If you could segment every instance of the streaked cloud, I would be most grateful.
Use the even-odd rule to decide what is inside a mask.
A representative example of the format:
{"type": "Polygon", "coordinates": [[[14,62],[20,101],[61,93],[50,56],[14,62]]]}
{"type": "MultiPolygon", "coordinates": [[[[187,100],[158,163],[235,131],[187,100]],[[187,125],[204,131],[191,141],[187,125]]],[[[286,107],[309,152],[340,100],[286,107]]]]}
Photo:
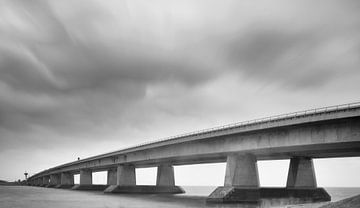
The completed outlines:
{"type": "MultiPolygon", "coordinates": [[[[87,149],[78,154],[88,155],[122,147],[152,138],[244,119],[290,110],[298,110],[310,101],[305,107],[339,103],[356,100],[360,81],[360,26],[359,4],[354,1],[280,1],[276,3],[267,1],[182,1],[156,0],[151,2],[139,0],[131,1],[83,1],[0,0],[0,149],[6,158],[5,150],[23,151],[30,155],[48,154],[54,147],[62,147],[68,154],[77,144],[86,144],[87,149]]],[[[73,155],[52,160],[56,164],[67,160],[73,155]]]]}

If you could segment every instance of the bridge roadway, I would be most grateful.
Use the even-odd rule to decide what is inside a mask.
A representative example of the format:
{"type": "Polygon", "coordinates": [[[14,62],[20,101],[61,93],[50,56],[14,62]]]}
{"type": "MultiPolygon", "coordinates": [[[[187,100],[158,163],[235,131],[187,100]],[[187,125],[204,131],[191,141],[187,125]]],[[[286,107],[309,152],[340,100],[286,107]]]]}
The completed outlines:
{"type": "Polygon", "coordinates": [[[223,162],[227,162],[224,186],[217,188],[208,198],[208,202],[249,202],[258,201],[262,198],[298,198],[304,201],[326,201],[331,199],[324,189],[317,187],[312,158],[348,157],[360,156],[360,103],[347,104],[303,111],[248,121],[185,134],[100,155],[65,164],[48,169],[29,177],[28,181],[30,185],[78,189],[102,189],[106,192],[133,193],[183,193],[181,187],[175,186],[174,171],[173,166],[191,164],[223,162]],[[288,176],[286,188],[260,188],[259,183],[257,165],[257,160],[275,160],[278,159],[290,159],[290,164],[288,176]],[[135,169],[140,167],[158,167],[156,186],[142,186],[136,185],[135,169]],[[108,171],[108,182],[106,186],[92,185],[92,172],[108,171]],[[80,174],[80,185],[74,185],[73,174],[80,174]]]}

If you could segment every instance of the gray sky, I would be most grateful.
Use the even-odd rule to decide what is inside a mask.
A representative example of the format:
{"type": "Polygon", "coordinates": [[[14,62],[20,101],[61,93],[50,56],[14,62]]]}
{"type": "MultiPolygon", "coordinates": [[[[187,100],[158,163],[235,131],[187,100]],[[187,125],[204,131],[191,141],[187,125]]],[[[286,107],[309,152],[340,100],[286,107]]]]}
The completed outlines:
{"type": "MultiPolygon", "coordinates": [[[[22,178],[25,170],[32,174],[50,167],[82,158],[189,131],[245,120],[316,107],[359,101],[360,77],[360,1],[307,1],[279,0],[275,1],[187,0],[180,1],[170,0],[133,0],[129,1],[109,0],[46,1],[36,0],[0,0],[0,161],[1,165],[0,178],[10,180],[22,178]]],[[[360,173],[359,158],[314,161],[319,183],[328,186],[360,186],[360,182],[357,177],[360,173]]],[[[177,167],[177,182],[189,184],[212,184],[213,178],[190,180],[189,173],[211,171],[221,184],[224,176],[223,164],[194,167],[177,167]]],[[[284,180],[278,176],[286,173],[288,160],[272,164],[260,163],[261,179],[263,184],[284,180]]]]}

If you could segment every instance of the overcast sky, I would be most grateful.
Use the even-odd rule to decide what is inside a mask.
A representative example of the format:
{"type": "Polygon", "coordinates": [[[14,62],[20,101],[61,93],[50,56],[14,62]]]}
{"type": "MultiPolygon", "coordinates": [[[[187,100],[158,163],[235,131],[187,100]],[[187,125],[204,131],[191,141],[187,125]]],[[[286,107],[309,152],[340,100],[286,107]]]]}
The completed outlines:
{"type": "MultiPolygon", "coordinates": [[[[0,179],[12,180],[22,178],[25,170],[32,174],[50,167],[82,158],[177,134],[234,122],[316,107],[359,101],[360,77],[360,1],[329,0],[317,1],[263,0],[259,1],[219,0],[133,0],[129,1],[115,0],[60,0],[0,0],[0,179]]],[[[319,184],[329,186],[360,186],[360,158],[315,161],[319,184]]],[[[222,184],[224,175],[223,164],[210,166],[177,168],[177,181],[197,185],[198,178],[185,177],[191,173],[211,170],[222,184]]],[[[263,184],[271,183],[277,175],[277,164],[286,176],[288,161],[282,161],[271,165],[260,163],[261,179],[263,184]],[[275,172],[265,177],[264,172],[275,172]]],[[[216,181],[209,177],[203,183],[216,181]]]]}

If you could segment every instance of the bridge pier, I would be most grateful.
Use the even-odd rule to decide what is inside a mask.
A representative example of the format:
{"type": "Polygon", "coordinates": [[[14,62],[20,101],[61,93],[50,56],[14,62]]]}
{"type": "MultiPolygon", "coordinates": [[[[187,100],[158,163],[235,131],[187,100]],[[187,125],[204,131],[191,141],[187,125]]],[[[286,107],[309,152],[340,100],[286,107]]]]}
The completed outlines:
{"type": "Polygon", "coordinates": [[[58,174],[51,174],[50,177],[50,181],[48,186],[46,187],[56,187],[56,186],[61,184],[61,182],[60,175],[58,174]]]}
{"type": "Polygon", "coordinates": [[[314,169],[313,160],[310,158],[291,158],[290,163],[287,181],[287,188],[316,188],[317,186],[316,178],[314,169]]]}
{"type": "Polygon", "coordinates": [[[320,202],[321,201],[330,201],[331,199],[330,195],[322,188],[317,188],[315,173],[312,158],[296,157],[291,159],[288,173],[287,186],[284,188],[263,188],[259,187],[259,179],[256,158],[252,155],[231,155],[227,157],[227,162],[224,186],[223,187],[219,187],[212,192],[207,199],[207,202],[233,203],[238,202],[258,202],[262,199],[282,199],[287,200],[291,203],[320,202]]]}
{"type": "Polygon", "coordinates": [[[114,184],[110,184],[110,186],[103,191],[106,193],[112,193],[125,192],[125,189],[129,189],[129,190],[136,186],[136,181],[135,166],[131,165],[118,165],[116,171],[116,175],[114,177],[115,171],[116,170],[111,170],[108,172],[108,176],[110,175],[111,176],[110,181],[108,177],[108,181],[109,182],[114,183],[115,178],[116,176],[116,183],[114,184]]]}
{"type": "Polygon", "coordinates": [[[49,185],[50,176],[46,176],[42,177],[42,186],[45,187],[49,185]]]}
{"type": "MultiPolygon", "coordinates": [[[[117,173],[116,175],[117,179],[116,185],[111,185],[103,192],[108,193],[143,193],[143,194],[147,193],[151,194],[160,193],[184,193],[181,187],[175,186],[174,174],[173,165],[159,165],[157,173],[157,179],[156,186],[136,185],[136,181],[135,166],[131,165],[119,165],[117,169],[117,173]]],[[[113,178],[110,180],[113,181],[113,178]]]]}
{"type": "Polygon", "coordinates": [[[117,183],[117,168],[112,168],[114,169],[109,169],[107,172],[107,185],[116,185],[117,183]]]}
{"type": "Polygon", "coordinates": [[[183,193],[185,192],[181,187],[177,186],[175,186],[175,182],[174,169],[172,165],[168,164],[163,164],[158,166],[157,171],[156,191],[158,193],[170,193],[174,194],[183,193]]]}
{"type": "Polygon", "coordinates": [[[169,165],[159,165],[157,169],[157,176],[156,185],[159,186],[175,186],[174,171],[173,166],[169,165]]]}
{"type": "Polygon", "coordinates": [[[220,202],[224,203],[245,202],[258,202],[260,198],[259,180],[256,156],[250,154],[240,155],[235,154],[227,156],[227,161],[224,186],[216,188],[208,197],[206,202],[220,202]]]}
{"type": "Polygon", "coordinates": [[[37,181],[37,186],[42,186],[42,181],[43,183],[42,178],[38,178],[37,181]]]}
{"type": "Polygon", "coordinates": [[[285,197],[290,198],[297,198],[304,202],[313,202],[326,201],[330,201],[331,199],[330,195],[322,188],[318,188],[317,185],[315,171],[312,158],[302,157],[295,157],[291,158],[290,162],[288,175],[286,189],[285,187],[286,193],[285,197]]]}
{"type": "Polygon", "coordinates": [[[55,187],[57,188],[72,188],[74,185],[74,178],[72,173],[68,172],[63,172],[62,174],[61,172],[60,180],[60,184],[55,187]]]}

